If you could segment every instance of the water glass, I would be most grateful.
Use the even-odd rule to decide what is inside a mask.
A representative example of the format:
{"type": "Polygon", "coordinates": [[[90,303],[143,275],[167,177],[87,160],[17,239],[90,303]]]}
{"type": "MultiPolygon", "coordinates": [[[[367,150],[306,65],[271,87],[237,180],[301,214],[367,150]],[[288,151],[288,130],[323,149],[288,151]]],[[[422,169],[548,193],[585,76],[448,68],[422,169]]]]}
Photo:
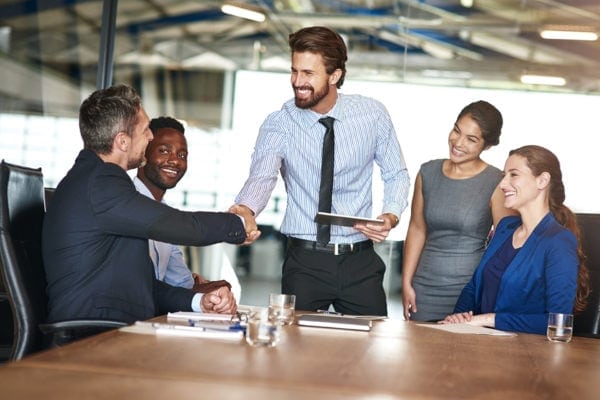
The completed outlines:
{"type": "Polygon", "coordinates": [[[294,322],[295,304],[296,296],[288,294],[270,294],[269,299],[269,315],[270,319],[282,325],[290,325],[294,322]]]}
{"type": "Polygon", "coordinates": [[[263,309],[258,311],[254,311],[249,314],[246,330],[246,342],[253,346],[259,346],[272,347],[276,346],[279,341],[279,333],[280,325],[269,318],[269,313],[267,309],[263,309]]]}
{"type": "Polygon", "coordinates": [[[548,340],[558,342],[570,342],[572,338],[573,322],[573,314],[555,313],[549,313],[548,323],[547,330],[547,336],[548,340]]]}

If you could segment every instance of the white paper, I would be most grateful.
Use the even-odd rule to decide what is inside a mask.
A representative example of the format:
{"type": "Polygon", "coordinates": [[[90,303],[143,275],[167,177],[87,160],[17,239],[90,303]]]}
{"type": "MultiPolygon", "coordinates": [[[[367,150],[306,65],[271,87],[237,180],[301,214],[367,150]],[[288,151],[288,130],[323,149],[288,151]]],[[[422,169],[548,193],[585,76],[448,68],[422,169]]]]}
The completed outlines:
{"type": "Polygon", "coordinates": [[[187,321],[191,320],[198,321],[231,321],[234,316],[231,314],[207,313],[193,312],[188,312],[181,311],[177,312],[167,313],[167,319],[182,320],[187,321]]]}
{"type": "Polygon", "coordinates": [[[243,338],[243,331],[239,330],[224,330],[210,329],[180,325],[172,325],[168,324],[137,321],[135,324],[121,328],[118,330],[125,332],[141,334],[149,334],[188,337],[211,338],[216,339],[239,340],[243,338]]]}
{"type": "Polygon", "coordinates": [[[478,326],[465,323],[460,323],[456,324],[416,324],[419,326],[431,328],[445,331],[453,333],[464,334],[478,334],[482,335],[503,336],[516,336],[516,333],[498,330],[491,328],[478,326]]]}

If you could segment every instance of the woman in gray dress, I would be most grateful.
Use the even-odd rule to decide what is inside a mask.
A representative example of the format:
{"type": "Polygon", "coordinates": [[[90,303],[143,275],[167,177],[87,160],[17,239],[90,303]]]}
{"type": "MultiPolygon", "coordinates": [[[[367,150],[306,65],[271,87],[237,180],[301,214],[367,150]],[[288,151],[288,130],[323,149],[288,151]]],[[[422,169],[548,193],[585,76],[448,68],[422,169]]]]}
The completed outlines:
{"type": "Polygon", "coordinates": [[[405,319],[421,321],[437,321],[451,313],[462,289],[470,279],[484,251],[487,239],[492,227],[503,217],[514,212],[503,207],[503,194],[497,187],[503,173],[497,168],[486,163],[480,156],[483,151],[498,144],[503,122],[501,113],[489,102],[478,101],[468,105],[460,112],[448,138],[449,158],[429,161],[423,164],[416,178],[411,209],[411,216],[403,252],[402,296],[405,319]]]}

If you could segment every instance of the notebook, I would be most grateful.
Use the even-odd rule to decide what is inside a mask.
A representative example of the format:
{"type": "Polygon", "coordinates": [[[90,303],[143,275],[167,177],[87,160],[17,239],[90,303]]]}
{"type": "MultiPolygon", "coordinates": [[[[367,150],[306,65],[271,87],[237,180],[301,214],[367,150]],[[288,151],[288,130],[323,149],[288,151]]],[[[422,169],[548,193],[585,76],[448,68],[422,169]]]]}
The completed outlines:
{"type": "Polygon", "coordinates": [[[298,325],[303,326],[319,327],[363,331],[370,331],[372,326],[372,321],[368,319],[364,319],[348,316],[344,316],[324,314],[306,314],[298,317],[298,325]]]}

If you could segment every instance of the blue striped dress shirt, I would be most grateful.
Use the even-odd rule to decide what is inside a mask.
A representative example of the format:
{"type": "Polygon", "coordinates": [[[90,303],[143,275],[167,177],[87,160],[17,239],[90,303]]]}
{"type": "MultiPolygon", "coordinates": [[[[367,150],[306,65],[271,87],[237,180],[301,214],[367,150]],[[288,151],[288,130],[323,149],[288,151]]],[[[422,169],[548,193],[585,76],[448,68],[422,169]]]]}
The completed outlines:
{"type": "MultiPolygon", "coordinates": [[[[287,205],[281,228],[283,234],[307,240],[316,240],[317,225],[314,219],[318,209],[322,144],[326,128],[317,121],[323,116],[311,110],[297,108],[292,99],[283,104],[282,109],[269,115],[261,126],[253,154],[249,177],[236,198],[236,203],[246,205],[258,215],[265,207],[276,184],[279,172],[284,179],[287,195],[287,205]]],[[[373,99],[359,95],[338,94],[337,102],[327,115],[334,118],[335,145],[332,213],[368,217],[372,217],[372,181],[374,161],[379,165],[384,186],[384,201],[382,213],[389,212],[399,216],[406,207],[410,181],[403,155],[390,117],[383,104],[373,99]]],[[[365,240],[365,236],[351,227],[331,226],[331,243],[352,243],[365,240]]]]}

